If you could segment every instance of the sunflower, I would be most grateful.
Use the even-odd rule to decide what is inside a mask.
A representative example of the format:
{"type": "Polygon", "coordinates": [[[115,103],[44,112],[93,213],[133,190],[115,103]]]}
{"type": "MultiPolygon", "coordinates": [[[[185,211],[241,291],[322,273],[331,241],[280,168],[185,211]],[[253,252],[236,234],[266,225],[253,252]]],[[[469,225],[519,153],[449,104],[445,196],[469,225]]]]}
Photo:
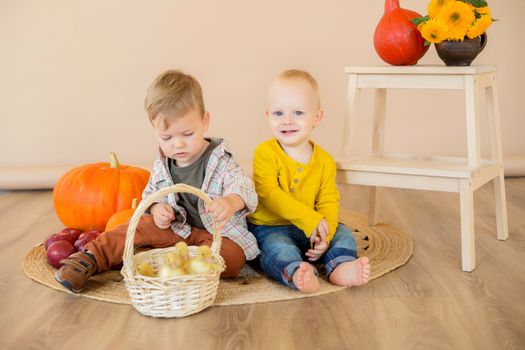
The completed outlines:
{"type": "Polygon", "coordinates": [[[467,32],[475,20],[475,16],[473,12],[466,3],[459,1],[455,1],[446,5],[445,5],[439,13],[438,18],[444,22],[448,29],[448,40],[463,40],[467,32]]]}
{"type": "Polygon", "coordinates": [[[472,39],[484,33],[487,28],[491,25],[493,21],[491,17],[487,15],[482,15],[480,18],[475,21],[473,26],[468,30],[467,35],[468,37],[472,39]]]}
{"type": "Polygon", "coordinates": [[[490,16],[490,8],[489,10],[488,6],[486,6],[484,7],[476,8],[476,11],[481,15],[486,15],[490,16]]]}
{"type": "Polygon", "coordinates": [[[450,3],[456,1],[454,0],[431,0],[431,1],[428,6],[428,13],[429,17],[433,18],[437,17],[442,8],[446,5],[450,3]]]}
{"type": "Polygon", "coordinates": [[[446,24],[442,21],[436,18],[432,18],[426,22],[421,28],[421,34],[423,38],[427,41],[431,43],[439,43],[447,39],[447,28],[446,24]]]}

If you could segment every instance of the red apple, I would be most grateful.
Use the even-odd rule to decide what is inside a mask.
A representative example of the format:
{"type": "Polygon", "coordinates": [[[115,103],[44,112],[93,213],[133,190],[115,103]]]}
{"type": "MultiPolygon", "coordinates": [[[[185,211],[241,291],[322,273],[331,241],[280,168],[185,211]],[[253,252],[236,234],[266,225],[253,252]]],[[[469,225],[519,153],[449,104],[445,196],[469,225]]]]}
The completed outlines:
{"type": "Polygon", "coordinates": [[[74,240],[72,240],[73,237],[60,233],[56,234],[53,234],[48,237],[45,242],[45,248],[47,252],[47,250],[51,244],[57,241],[63,241],[63,240],[67,241],[71,244],[73,245],[74,244],[74,240]]]}
{"type": "Polygon", "coordinates": [[[73,245],[76,240],[74,235],[68,234],[69,233],[60,232],[55,235],[57,238],[57,240],[63,240],[67,241],[73,245]]]}
{"type": "Polygon", "coordinates": [[[96,239],[96,236],[92,235],[88,235],[75,241],[74,246],[74,248],[78,251],[84,252],[86,250],[85,246],[90,242],[95,239],[96,239]]]}
{"type": "Polygon", "coordinates": [[[95,234],[96,234],[97,237],[101,234],[103,233],[96,229],[93,229],[91,232],[95,234]]]}
{"type": "Polygon", "coordinates": [[[48,248],[48,247],[53,243],[59,240],[58,238],[57,240],[56,234],[51,234],[53,235],[48,236],[45,241],[44,243],[45,247],[46,252],[48,248]]]}
{"type": "Polygon", "coordinates": [[[79,236],[83,231],[79,229],[73,228],[65,228],[60,232],[65,233],[72,235],[74,237],[74,241],[76,241],[79,237],[79,236]]]}
{"type": "Polygon", "coordinates": [[[61,240],[51,243],[47,250],[46,254],[48,263],[53,267],[58,268],[63,265],[59,262],[68,257],[75,252],[75,248],[68,241],[61,240]]]}
{"type": "Polygon", "coordinates": [[[76,240],[74,244],[74,249],[77,251],[83,252],[87,249],[85,247],[87,243],[89,243],[92,239],[89,238],[91,237],[85,237],[81,239],[76,240]]]}
{"type": "Polygon", "coordinates": [[[91,237],[91,239],[95,239],[100,233],[100,232],[95,230],[93,231],[86,231],[80,234],[77,240],[86,238],[87,237],[91,237]]]}

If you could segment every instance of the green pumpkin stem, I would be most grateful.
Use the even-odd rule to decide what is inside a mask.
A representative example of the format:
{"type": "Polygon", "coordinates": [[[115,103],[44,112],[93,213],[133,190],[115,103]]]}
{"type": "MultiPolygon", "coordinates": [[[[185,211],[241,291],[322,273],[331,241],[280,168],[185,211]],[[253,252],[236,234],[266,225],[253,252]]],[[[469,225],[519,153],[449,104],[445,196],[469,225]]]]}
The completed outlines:
{"type": "Polygon", "coordinates": [[[114,152],[110,152],[109,154],[110,162],[110,167],[113,168],[118,169],[120,168],[120,164],[115,153],[114,152]]]}

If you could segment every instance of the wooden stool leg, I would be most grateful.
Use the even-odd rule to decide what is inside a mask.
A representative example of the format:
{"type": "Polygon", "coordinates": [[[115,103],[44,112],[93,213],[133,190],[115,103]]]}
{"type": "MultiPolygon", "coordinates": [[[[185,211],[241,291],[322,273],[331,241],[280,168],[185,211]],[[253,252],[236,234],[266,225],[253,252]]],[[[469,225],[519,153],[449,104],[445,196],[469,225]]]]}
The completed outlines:
{"type": "Polygon", "coordinates": [[[460,199],[461,232],[462,271],[471,272],[475,267],[475,247],[474,224],[474,209],[473,192],[470,180],[461,180],[460,199]]]}
{"type": "Polygon", "coordinates": [[[347,99],[347,114],[344,120],[342,148],[341,153],[343,157],[347,157],[356,153],[356,140],[355,142],[357,123],[357,114],[359,107],[359,102],[360,90],[357,86],[358,79],[356,74],[348,74],[347,99]]]}
{"type": "MultiPolygon", "coordinates": [[[[376,89],[375,94],[374,115],[372,133],[372,154],[375,156],[382,156],[384,148],[384,132],[386,108],[386,103],[387,89],[376,89]]],[[[371,187],[369,191],[369,201],[368,224],[371,225],[376,225],[378,221],[377,191],[377,187],[371,187]]]]}
{"type": "Polygon", "coordinates": [[[375,92],[374,116],[373,120],[372,139],[372,154],[375,156],[382,156],[384,149],[384,132],[386,109],[386,103],[387,89],[376,89],[375,92]]]}
{"type": "Polygon", "coordinates": [[[479,126],[479,115],[477,105],[477,93],[478,87],[475,79],[471,76],[465,76],[465,94],[466,116],[467,145],[468,151],[468,164],[474,168],[478,168],[480,165],[480,149],[479,126]]]}
{"type": "Polygon", "coordinates": [[[497,238],[500,240],[506,240],[508,237],[508,227],[505,190],[504,179],[504,175],[502,161],[501,135],[499,115],[499,109],[497,92],[496,79],[494,75],[492,78],[492,85],[486,88],[486,99],[489,124],[489,131],[491,147],[491,159],[497,163],[500,169],[497,177],[493,179],[493,187],[495,204],[497,233],[497,238]]]}
{"type": "Polygon", "coordinates": [[[376,225],[377,223],[377,212],[378,214],[377,207],[377,200],[376,202],[377,194],[377,187],[372,186],[369,190],[369,202],[368,221],[368,225],[376,225]]]}
{"type": "Polygon", "coordinates": [[[504,180],[503,171],[500,171],[500,175],[493,179],[493,187],[495,203],[496,218],[497,232],[497,240],[506,240],[508,237],[508,226],[506,205],[506,201],[504,180]]]}

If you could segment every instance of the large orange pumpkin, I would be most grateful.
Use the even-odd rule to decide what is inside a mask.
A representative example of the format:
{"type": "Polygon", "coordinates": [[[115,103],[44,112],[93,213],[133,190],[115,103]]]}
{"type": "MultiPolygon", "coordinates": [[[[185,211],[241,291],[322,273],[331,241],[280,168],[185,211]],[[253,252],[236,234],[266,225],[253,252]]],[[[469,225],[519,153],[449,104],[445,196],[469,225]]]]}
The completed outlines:
{"type": "Polygon", "coordinates": [[[57,182],[53,191],[54,207],[58,217],[66,227],[78,228],[84,230],[96,229],[102,232],[108,220],[115,212],[130,208],[133,198],[140,198],[149,178],[149,171],[136,167],[119,164],[115,154],[110,152],[110,163],[102,162],[84,165],[72,169],[64,174],[57,182]]]}
{"type": "Polygon", "coordinates": [[[132,200],[132,204],[130,209],[125,209],[117,212],[112,215],[109,219],[106,224],[105,231],[109,231],[129,221],[134,213],[138,205],[138,201],[136,197],[132,200]]]}

